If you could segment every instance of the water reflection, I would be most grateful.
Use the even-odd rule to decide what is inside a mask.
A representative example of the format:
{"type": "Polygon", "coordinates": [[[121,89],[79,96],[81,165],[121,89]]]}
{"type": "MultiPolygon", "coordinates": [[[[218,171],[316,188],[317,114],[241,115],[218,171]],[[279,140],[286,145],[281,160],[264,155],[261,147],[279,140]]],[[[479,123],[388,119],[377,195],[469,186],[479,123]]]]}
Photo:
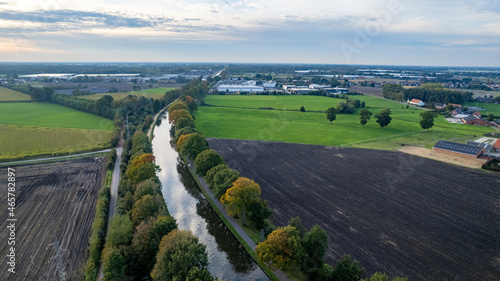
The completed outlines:
{"type": "Polygon", "coordinates": [[[166,117],[164,114],[159,120],[154,132],[153,148],[157,163],[162,169],[157,175],[162,183],[162,191],[170,213],[175,218],[180,229],[192,231],[198,238],[200,242],[206,245],[209,258],[209,264],[208,269],[214,276],[227,281],[232,280],[269,280],[263,271],[259,268],[218,216],[204,197],[196,183],[185,166],[178,158],[178,153],[172,148],[170,132],[170,124],[165,121],[166,117]]]}

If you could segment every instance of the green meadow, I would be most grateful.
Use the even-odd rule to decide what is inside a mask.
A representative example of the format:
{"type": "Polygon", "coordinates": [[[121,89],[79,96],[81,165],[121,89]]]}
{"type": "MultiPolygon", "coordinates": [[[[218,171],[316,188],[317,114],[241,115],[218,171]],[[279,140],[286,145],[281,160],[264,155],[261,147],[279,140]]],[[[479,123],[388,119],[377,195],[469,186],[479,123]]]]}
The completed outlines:
{"type": "Polygon", "coordinates": [[[44,155],[59,155],[99,149],[103,149],[109,146],[113,128],[113,122],[107,119],[51,103],[34,103],[15,102],[13,103],[0,103],[0,161],[4,161],[28,158],[44,155]]]}
{"type": "Polygon", "coordinates": [[[32,98],[28,95],[20,92],[18,92],[7,88],[1,87],[0,88],[0,102],[13,101],[30,101],[31,99],[32,98]]]}
{"type": "Polygon", "coordinates": [[[497,118],[500,117],[500,104],[483,103],[471,102],[466,102],[468,103],[464,103],[463,105],[471,107],[471,106],[476,107],[480,107],[486,109],[482,111],[481,112],[480,110],[481,114],[485,116],[491,113],[493,113],[497,118]]]}
{"type": "Polygon", "coordinates": [[[159,99],[164,96],[165,92],[175,89],[177,89],[173,87],[157,87],[159,88],[148,89],[137,91],[124,92],[112,93],[105,93],[89,95],[85,96],[81,96],[81,98],[96,100],[100,98],[105,95],[109,95],[113,97],[115,100],[119,100],[124,98],[128,96],[128,95],[143,96],[147,98],[159,99]]]}
{"type": "Polygon", "coordinates": [[[374,114],[385,108],[391,108],[393,121],[385,128],[380,127],[373,116],[364,127],[359,124],[358,108],[354,114],[338,114],[336,120],[331,123],[326,120],[325,110],[329,107],[335,106],[343,100],[339,99],[317,96],[261,96],[253,95],[243,96],[235,95],[225,96],[212,95],[206,98],[205,103],[212,106],[201,106],[195,115],[197,128],[207,137],[236,139],[263,140],[336,146],[360,147],[393,150],[403,145],[415,145],[431,147],[440,139],[464,142],[493,130],[492,128],[470,126],[459,124],[450,124],[440,115],[435,121],[435,126],[428,131],[422,130],[419,124],[421,109],[411,107],[406,109],[406,105],[370,96],[351,96],[350,99],[359,99],[366,102],[366,108],[374,114]],[[300,106],[305,106],[306,112],[299,112],[300,106]],[[258,109],[271,107],[277,110],[258,109]]]}

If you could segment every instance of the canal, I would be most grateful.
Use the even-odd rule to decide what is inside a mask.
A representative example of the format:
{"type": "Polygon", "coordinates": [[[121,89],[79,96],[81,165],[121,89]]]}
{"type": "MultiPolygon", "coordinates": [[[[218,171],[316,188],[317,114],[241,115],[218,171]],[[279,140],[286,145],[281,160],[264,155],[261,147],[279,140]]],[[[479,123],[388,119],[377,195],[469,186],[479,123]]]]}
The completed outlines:
{"type": "Polygon", "coordinates": [[[154,131],[153,146],[153,151],[156,158],[156,162],[162,170],[157,174],[162,184],[162,191],[170,214],[176,219],[179,230],[189,230],[198,237],[200,242],[206,245],[209,259],[208,269],[213,276],[227,281],[232,280],[269,280],[269,279],[233,235],[207,201],[171,143],[170,130],[171,126],[166,118],[167,114],[163,114],[159,119],[154,131]]]}

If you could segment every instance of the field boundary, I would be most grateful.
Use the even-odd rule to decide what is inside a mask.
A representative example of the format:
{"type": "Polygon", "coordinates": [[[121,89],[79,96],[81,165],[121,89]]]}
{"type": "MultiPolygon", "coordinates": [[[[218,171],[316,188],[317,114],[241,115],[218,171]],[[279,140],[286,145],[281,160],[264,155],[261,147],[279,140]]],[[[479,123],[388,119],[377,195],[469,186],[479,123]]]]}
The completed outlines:
{"type": "MultiPolygon", "coordinates": [[[[265,265],[261,264],[258,260],[257,256],[254,250],[250,247],[246,241],[238,232],[233,225],[228,220],[223,213],[219,208],[213,201],[204,187],[199,180],[198,176],[196,175],[195,171],[193,171],[189,161],[185,156],[181,155],[184,164],[187,168],[200,189],[205,197],[221,219],[238,241],[242,244],[245,249],[256,263],[264,272],[271,280],[289,280],[284,278],[280,279],[265,265]]],[[[249,237],[248,238],[249,240],[253,240],[249,237]]],[[[242,231],[246,234],[246,232],[242,231]]]]}
{"type": "MultiPolygon", "coordinates": [[[[68,159],[95,154],[103,153],[107,153],[112,149],[107,149],[101,150],[103,149],[99,150],[91,151],[85,150],[80,152],[82,153],[77,152],[76,154],[64,155],[66,153],[62,152],[61,151],[62,156],[57,156],[45,158],[35,158],[37,157],[41,157],[56,154],[60,154],[58,153],[52,153],[40,154],[32,156],[29,156],[21,157],[19,158],[24,160],[18,160],[6,162],[1,162],[3,160],[0,160],[0,165],[0,166],[9,165],[16,164],[14,165],[27,163],[34,164],[61,159],[68,159]],[[22,159],[25,158],[27,159],[22,159]]],[[[67,153],[71,153],[73,152],[69,152],[67,153]]],[[[17,158],[12,158],[15,159],[17,158]]]]}

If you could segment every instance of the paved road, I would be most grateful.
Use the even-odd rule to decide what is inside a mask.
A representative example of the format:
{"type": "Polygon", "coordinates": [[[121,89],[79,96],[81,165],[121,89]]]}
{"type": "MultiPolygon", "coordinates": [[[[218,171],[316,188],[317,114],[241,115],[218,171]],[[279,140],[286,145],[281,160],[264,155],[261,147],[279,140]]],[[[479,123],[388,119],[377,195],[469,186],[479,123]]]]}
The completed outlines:
{"type": "MultiPolygon", "coordinates": [[[[196,175],[204,190],[209,196],[216,206],[224,216],[228,220],[238,233],[245,241],[254,251],[257,245],[248,235],[237,222],[233,217],[228,214],[226,210],[220,202],[219,199],[216,199],[215,196],[204,179],[200,176],[196,175]]],[[[290,281],[290,279],[280,270],[278,270],[273,272],[279,280],[290,281]]],[[[193,162],[189,159],[189,169],[194,171],[194,166],[193,162]]]]}
{"type": "MultiPolygon", "coordinates": [[[[121,161],[121,157],[123,149],[123,137],[116,149],[117,155],[113,172],[112,177],[110,195],[110,199],[109,210],[108,215],[107,230],[109,229],[110,222],[113,217],[115,213],[116,207],[118,187],[120,181],[121,175],[120,167],[121,161]]],[[[102,280],[104,276],[102,263],[101,262],[98,273],[97,280],[98,281],[102,280]]]]}
{"type": "Polygon", "coordinates": [[[112,149],[107,149],[103,150],[85,153],[77,154],[62,156],[45,158],[33,159],[28,160],[24,160],[8,162],[4,162],[0,163],[0,165],[18,164],[22,164],[26,163],[42,161],[50,160],[54,160],[68,158],[74,157],[81,156],[96,154],[101,153],[108,152],[112,149]]]}

